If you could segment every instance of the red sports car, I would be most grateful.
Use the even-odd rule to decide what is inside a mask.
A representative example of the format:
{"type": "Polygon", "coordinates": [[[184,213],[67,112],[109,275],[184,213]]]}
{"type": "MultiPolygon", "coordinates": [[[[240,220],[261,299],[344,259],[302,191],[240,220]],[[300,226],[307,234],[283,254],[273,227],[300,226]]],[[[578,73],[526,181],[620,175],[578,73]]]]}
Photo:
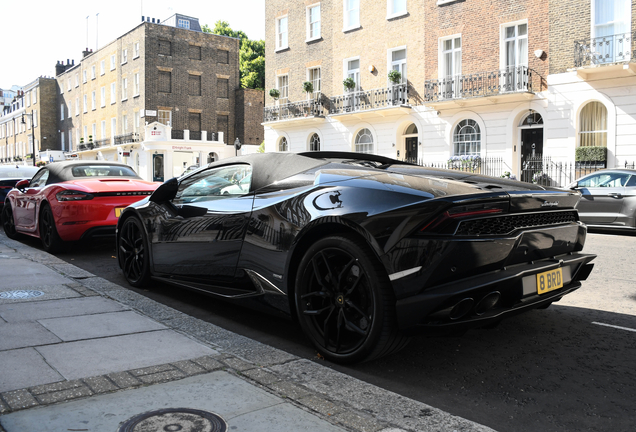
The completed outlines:
{"type": "Polygon", "coordinates": [[[118,218],[122,210],[129,205],[151,194],[160,184],[142,180],[130,166],[121,163],[100,161],[68,161],[52,163],[42,168],[29,180],[19,181],[7,195],[2,211],[2,222],[5,233],[10,238],[16,238],[20,233],[40,238],[44,249],[49,252],[58,251],[66,241],[74,241],[90,237],[114,235],[118,218]]]}

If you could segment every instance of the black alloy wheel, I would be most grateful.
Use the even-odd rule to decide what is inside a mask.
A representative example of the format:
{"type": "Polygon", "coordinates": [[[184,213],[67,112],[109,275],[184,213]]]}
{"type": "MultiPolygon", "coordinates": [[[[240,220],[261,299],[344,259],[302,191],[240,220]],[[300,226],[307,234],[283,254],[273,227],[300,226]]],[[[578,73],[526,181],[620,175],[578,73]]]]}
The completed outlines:
{"type": "Polygon", "coordinates": [[[11,204],[8,200],[4,205],[2,210],[1,219],[4,231],[8,238],[12,239],[16,239],[18,236],[17,229],[16,231],[11,204]]]}
{"type": "Polygon", "coordinates": [[[150,281],[150,267],[148,251],[148,244],[145,232],[141,223],[137,217],[128,217],[124,222],[119,232],[117,241],[118,247],[118,256],[119,264],[123,271],[125,277],[129,284],[135,287],[143,287],[150,281]]]}
{"type": "Polygon", "coordinates": [[[397,351],[406,345],[409,340],[398,332],[395,314],[395,299],[387,276],[383,271],[382,265],[362,241],[350,236],[336,236],[324,238],[313,244],[305,254],[300,264],[295,286],[295,298],[297,315],[302,328],[322,356],[332,361],[340,363],[350,363],[369,360],[397,351]]]}
{"type": "Polygon", "coordinates": [[[43,204],[41,209],[39,223],[39,233],[43,248],[46,252],[55,253],[62,249],[63,242],[59,236],[57,231],[53,214],[49,205],[43,204]]]}

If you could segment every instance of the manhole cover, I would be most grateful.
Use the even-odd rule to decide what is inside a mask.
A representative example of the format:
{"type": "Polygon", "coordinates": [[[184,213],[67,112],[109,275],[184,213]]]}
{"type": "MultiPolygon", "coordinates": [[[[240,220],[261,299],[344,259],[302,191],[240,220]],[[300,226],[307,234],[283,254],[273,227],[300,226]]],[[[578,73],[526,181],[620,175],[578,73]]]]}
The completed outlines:
{"type": "Polygon", "coordinates": [[[224,432],[228,429],[225,421],[218,415],[208,412],[194,409],[182,408],[171,408],[147,412],[136,416],[126,421],[120,428],[118,432],[224,432]]]}
{"type": "Polygon", "coordinates": [[[0,292],[0,298],[5,299],[25,299],[37,297],[44,295],[44,292],[33,290],[15,290],[17,291],[12,291],[0,292]]]}

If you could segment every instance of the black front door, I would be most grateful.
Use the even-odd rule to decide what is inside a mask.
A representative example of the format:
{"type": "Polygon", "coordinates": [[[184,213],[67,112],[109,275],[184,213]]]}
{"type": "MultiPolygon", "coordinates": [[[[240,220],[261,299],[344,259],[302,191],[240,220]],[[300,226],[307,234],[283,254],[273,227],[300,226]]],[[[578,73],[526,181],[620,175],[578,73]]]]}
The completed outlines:
{"type": "Polygon", "coordinates": [[[535,129],[522,129],[521,134],[521,167],[522,171],[521,176],[521,180],[527,182],[532,182],[533,174],[542,172],[543,166],[542,155],[543,157],[543,128],[537,128],[535,129]]]}
{"type": "Polygon", "coordinates": [[[411,138],[406,138],[405,143],[405,150],[406,148],[405,157],[407,162],[413,163],[417,163],[417,155],[418,137],[409,137],[411,138]]]}
{"type": "Polygon", "coordinates": [[[153,182],[164,182],[164,158],[163,154],[153,154],[153,182]]]}

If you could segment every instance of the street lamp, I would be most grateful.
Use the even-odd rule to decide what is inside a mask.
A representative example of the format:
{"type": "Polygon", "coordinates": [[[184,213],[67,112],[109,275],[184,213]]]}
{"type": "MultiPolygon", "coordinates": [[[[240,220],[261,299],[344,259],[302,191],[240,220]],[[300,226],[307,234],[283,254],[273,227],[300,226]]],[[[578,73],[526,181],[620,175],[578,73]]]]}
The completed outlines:
{"type": "Polygon", "coordinates": [[[21,123],[26,125],[25,116],[30,116],[31,118],[31,126],[32,134],[31,132],[32,142],[32,152],[33,166],[36,166],[36,162],[35,141],[35,124],[33,120],[33,113],[22,113],[21,123]]]}

